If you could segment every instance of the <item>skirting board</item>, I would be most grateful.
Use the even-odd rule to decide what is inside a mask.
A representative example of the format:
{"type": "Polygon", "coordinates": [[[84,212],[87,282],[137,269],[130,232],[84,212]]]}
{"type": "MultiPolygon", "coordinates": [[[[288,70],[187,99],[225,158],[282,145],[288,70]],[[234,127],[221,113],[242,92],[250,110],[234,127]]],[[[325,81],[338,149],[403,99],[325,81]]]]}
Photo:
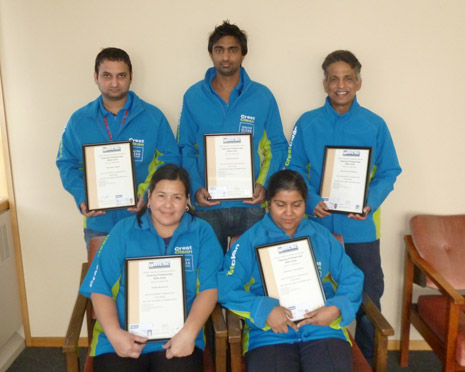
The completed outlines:
{"type": "MultiPolygon", "coordinates": [[[[31,342],[26,346],[31,347],[62,347],[64,342],[64,337],[31,337],[31,342]]],[[[88,347],[88,339],[85,337],[81,337],[79,340],[79,347],[88,347]]]]}
{"type": "Polygon", "coordinates": [[[11,365],[14,361],[25,348],[25,342],[24,338],[19,335],[18,333],[14,333],[11,337],[0,349],[0,372],[5,372],[11,365]]]}

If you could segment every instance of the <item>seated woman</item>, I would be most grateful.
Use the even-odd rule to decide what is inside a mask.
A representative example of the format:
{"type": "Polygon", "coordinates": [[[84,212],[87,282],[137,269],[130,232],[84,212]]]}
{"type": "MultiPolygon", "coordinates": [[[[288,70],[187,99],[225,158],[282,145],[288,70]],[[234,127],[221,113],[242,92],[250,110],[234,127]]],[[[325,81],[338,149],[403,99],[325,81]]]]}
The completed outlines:
{"type": "Polygon", "coordinates": [[[223,271],[219,273],[219,303],[246,319],[243,333],[243,348],[248,372],[262,371],[311,372],[352,371],[352,354],[345,327],[353,321],[360,305],[363,285],[363,274],[351,261],[344,251],[343,247],[325,227],[304,218],[307,187],[304,180],[296,171],[284,170],[275,173],[270,179],[268,189],[269,212],[265,217],[242,235],[224,258],[223,271]],[[310,238],[326,298],[326,305],[305,314],[305,319],[295,324],[290,310],[281,306],[277,299],[265,296],[254,247],[306,236],[310,238]]]}
{"type": "Polygon", "coordinates": [[[212,229],[208,223],[187,213],[189,196],[189,178],[185,170],[173,164],[169,164],[159,168],[151,179],[146,206],[135,216],[120,221],[112,230],[100,248],[80,289],[81,294],[91,298],[97,319],[90,354],[94,356],[94,371],[177,371],[202,371],[202,360],[204,344],[202,329],[217,301],[217,273],[220,268],[223,256],[222,250],[212,229]],[[125,331],[125,258],[170,255],[185,254],[185,285],[188,316],[183,328],[167,342],[150,342],[146,343],[147,339],[125,331]]]}

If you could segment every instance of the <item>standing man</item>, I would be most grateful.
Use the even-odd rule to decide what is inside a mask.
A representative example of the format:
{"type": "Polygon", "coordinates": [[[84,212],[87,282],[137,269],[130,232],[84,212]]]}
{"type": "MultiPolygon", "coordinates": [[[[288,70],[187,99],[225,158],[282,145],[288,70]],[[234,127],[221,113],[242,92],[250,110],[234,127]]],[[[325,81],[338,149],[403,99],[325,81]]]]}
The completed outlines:
{"type": "Polygon", "coordinates": [[[72,194],[80,211],[84,216],[84,236],[88,250],[91,237],[105,236],[118,221],[139,209],[143,202],[143,197],[152,175],[161,164],[172,163],[179,165],[180,161],[179,151],[172,131],[164,115],[158,108],[143,101],[133,92],[129,90],[132,79],[132,65],[127,52],[117,48],[105,48],[96,56],[94,79],[101,93],[97,99],[78,110],[72,115],[63,133],[56,161],[64,188],[72,194]],[[82,145],[127,140],[133,141],[134,162],[138,201],[136,208],[105,211],[87,211],[83,173],[82,145]]]}
{"type": "Polygon", "coordinates": [[[287,142],[283,132],[278,106],[269,88],[251,80],[245,70],[241,65],[247,53],[247,35],[235,25],[225,21],[210,34],[208,45],[208,51],[214,67],[207,70],[205,79],[190,87],[184,96],[183,105],[178,130],[178,141],[181,152],[182,164],[189,173],[192,185],[191,194],[192,202],[196,209],[196,213],[211,224],[224,250],[227,249],[228,237],[239,235],[263,217],[265,210],[261,205],[265,200],[265,188],[269,177],[283,166],[287,149],[287,142]],[[255,185],[253,199],[248,201],[211,201],[211,196],[205,187],[204,177],[205,161],[203,135],[217,133],[253,133],[253,158],[255,174],[255,185]]]}
{"type": "MultiPolygon", "coordinates": [[[[392,190],[397,177],[401,172],[394,145],[387,126],[383,119],[358,104],[356,94],[361,87],[362,82],[360,74],[361,64],[351,52],[339,50],[328,55],[323,63],[324,76],[323,87],[328,96],[323,107],[303,114],[296,124],[292,134],[286,168],[297,170],[305,177],[309,186],[309,194],[306,213],[333,232],[343,236],[345,244],[346,252],[365,275],[364,290],[380,309],[380,299],[384,290],[384,283],[380,255],[380,206],[392,190]],[[323,163],[324,150],[327,145],[344,146],[372,147],[372,159],[366,206],[363,215],[355,214],[331,214],[319,193],[323,163]]],[[[373,363],[374,328],[364,312],[360,311],[357,315],[356,341],[369,362],[373,363]]]]}

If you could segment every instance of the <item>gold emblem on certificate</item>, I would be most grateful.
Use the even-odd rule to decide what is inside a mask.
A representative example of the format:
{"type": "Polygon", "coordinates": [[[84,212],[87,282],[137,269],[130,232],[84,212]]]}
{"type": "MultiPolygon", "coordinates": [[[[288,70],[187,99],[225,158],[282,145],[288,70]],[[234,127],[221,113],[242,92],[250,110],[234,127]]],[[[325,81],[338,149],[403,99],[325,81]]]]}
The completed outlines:
{"type": "Polygon", "coordinates": [[[247,134],[237,133],[235,134],[208,134],[204,135],[205,158],[205,183],[207,191],[210,193],[212,200],[244,200],[253,198],[254,186],[253,158],[252,153],[252,134],[247,134]]]}
{"type": "Polygon", "coordinates": [[[171,339],[183,327],[186,317],[186,310],[184,268],[184,256],[159,256],[139,258],[126,258],[126,331],[146,338],[150,341],[158,341],[171,339]]]}
{"type": "Polygon", "coordinates": [[[346,147],[326,146],[323,163],[323,169],[320,190],[320,195],[330,211],[337,213],[346,213],[363,214],[367,196],[372,149],[371,147],[346,147]]]}
{"type": "Polygon", "coordinates": [[[292,321],[298,321],[304,319],[305,313],[312,311],[320,307],[324,306],[326,301],[320,277],[309,238],[305,237],[255,247],[257,257],[265,295],[279,300],[281,306],[288,308],[292,313],[292,321]]]}
{"type": "Polygon", "coordinates": [[[86,195],[87,207],[89,211],[96,210],[102,210],[133,207],[137,202],[136,198],[135,179],[133,163],[133,150],[131,141],[125,141],[123,142],[114,142],[83,145],[84,175],[84,179],[86,195]]]}

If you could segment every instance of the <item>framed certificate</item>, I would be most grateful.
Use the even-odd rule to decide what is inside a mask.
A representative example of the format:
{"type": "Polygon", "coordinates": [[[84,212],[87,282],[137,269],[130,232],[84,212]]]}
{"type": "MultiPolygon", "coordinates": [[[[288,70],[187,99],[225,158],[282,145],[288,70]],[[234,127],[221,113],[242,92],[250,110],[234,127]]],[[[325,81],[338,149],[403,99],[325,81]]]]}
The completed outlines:
{"type": "Polygon", "coordinates": [[[265,295],[279,300],[281,306],[288,308],[292,313],[292,321],[298,321],[304,319],[305,312],[309,312],[325,305],[326,300],[309,237],[293,239],[271,244],[258,246],[255,248],[265,293],[265,295]]]}
{"type": "Polygon", "coordinates": [[[252,153],[253,147],[252,134],[233,133],[235,134],[204,134],[205,161],[205,182],[206,188],[211,196],[211,200],[245,200],[253,198],[254,186],[254,181],[253,158],[252,153]]]}
{"type": "Polygon", "coordinates": [[[323,163],[323,168],[320,189],[320,195],[330,211],[336,213],[351,213],[363,215],[363,210],[366,204],[366,200],[369,181],[369,174],[372,152],[372,147],[344,147],[326,146],[323,163]]]}
{"type": "Polygon", "coordinates": [[[104,210],[120,208],[126,208],[136,206],[137,201],[136,194],[132,141],[126,141],[122,142],[115,142],[84,145],[82,146],[84,165],[84,178],[87,206],[89,211],[96,210],[104,210]]]}
{"type": "Polygon", "coordinates": [[[128,258],[125,263],[126,275],[126,330],[131,333],[148,338],[148,341],[158,341],[171,339],[182,328],[186,319],[186,304],[184,266],[184,255],[160,256],[137,258],[128,258]]]}

